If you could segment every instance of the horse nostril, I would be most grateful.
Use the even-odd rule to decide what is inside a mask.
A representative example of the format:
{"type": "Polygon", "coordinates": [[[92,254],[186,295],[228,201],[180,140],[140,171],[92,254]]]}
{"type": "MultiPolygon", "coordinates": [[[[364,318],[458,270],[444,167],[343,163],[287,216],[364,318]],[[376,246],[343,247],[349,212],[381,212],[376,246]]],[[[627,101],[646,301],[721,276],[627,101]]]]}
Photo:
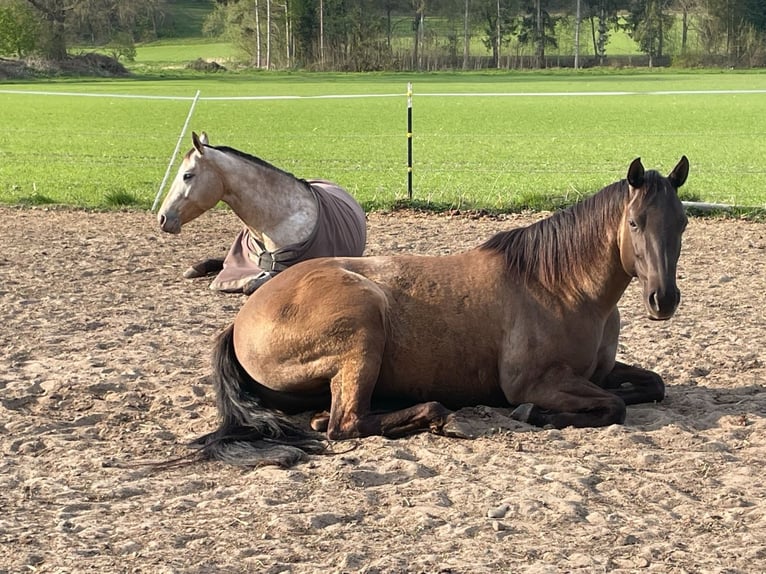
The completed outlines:
{"type": "Polygon", "coordinates": [[[649,293],[647,297],[647,306],[651,315],[655,318],[670,318],[674,313],[680,302],[680,291],[676,288],[668,291],[656,290],[649,293]]]}
{"type": "Polygon", "coordinates": [[[164,214],[160,214],[158,217],[158,221],[160,225],[160,226],[164,226],[166,222],[167,219],[165,215],[164,214]]]}
{"type": "Polygon", "coordinates": [[[658,313],[660,310],[659,299],[656,291],[654,291],[649,294],[649,303],[650,307],[653,311],[658,313]]]}

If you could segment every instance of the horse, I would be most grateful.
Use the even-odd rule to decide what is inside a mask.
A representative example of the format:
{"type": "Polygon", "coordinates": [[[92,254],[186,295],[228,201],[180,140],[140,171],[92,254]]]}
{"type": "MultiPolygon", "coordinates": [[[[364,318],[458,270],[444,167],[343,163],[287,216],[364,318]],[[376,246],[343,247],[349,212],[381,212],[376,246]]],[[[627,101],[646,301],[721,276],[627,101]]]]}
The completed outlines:
{"type": "Polygon", "coordinates": [[[244,224],[244,228],[236,238],[225,259],[208,259],[197,263],[184,273],[185,278],[199,277],[220,271],[210,286],[212,290],[250,294],[273,276],[300,261],[321,256],[361,256],[366,244],[366,217],[364,211],[351,195],[337,185],[325,180],[302,180],[256,157],[226,146],[211,146],[204,131],[201,136],[192,133],[192,147],[184,158],[169,192],[158,213],[158,222],[163,232],[180,233],[182,226],[213,207],[220,201],[227,203],[244,224]]]}
{"type": "Polygon", "coordinates": [[[620,323],[618,303],[633,277],[642,285],[642,300],[650,320],[670,320],[681,300],[675,277],[687,218],[677,192],[687,179],[690,164],[684,155],[668,176],[644,168],[639,157],[629,165],[627,176],[567,209],[531,225],[500,232],[470,251],[446,256],[397,255],[354,258],[320,258],[293,266],[269,282],[246,301],[232,324],[219,335],[213,355],[213,381],[220,421],[219,428],[195,440],[196,458],[245,465],[278,464],[286,467],[326,449],[330,441],[378,435],[398,437],[421,431],[445,432],[457,408],[480,405],[512,408],[512,418],[538,427],[597,427],[624,423],[627,405],[663,400],[666,385],[656,372],[616,361],[620,323]],[[305,411],[315,412],[308,429],[292,416],[305,411]]]}

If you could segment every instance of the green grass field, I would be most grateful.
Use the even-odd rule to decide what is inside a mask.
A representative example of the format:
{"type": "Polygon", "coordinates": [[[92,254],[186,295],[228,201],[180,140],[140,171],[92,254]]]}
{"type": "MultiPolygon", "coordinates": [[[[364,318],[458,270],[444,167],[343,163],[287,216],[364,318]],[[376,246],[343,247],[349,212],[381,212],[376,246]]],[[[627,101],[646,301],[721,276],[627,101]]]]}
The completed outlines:
{"type": "MultiPolygon", "coordinates": [[[[552,207],[572,202],[623,176],[631,159],[641,155],[647,168],[671,169],[683,153],[691,160],[691,175],[684,191],[687,198],[761,208],[766,207],[766,118],[763,113],[766,93],[656,93],[661,91],[766,90],[766,74],[750,72],[595,71],[462,74],[354,74],[266,73],[180,74],[159,79],[56,81],[0,85],[3,128],[0,132],[0,202],[12,204],[52,203],[101,208],[118,205],[151,206],[197,88],[204,98],[256,96],[396,95],[390,97],[238,100],[202,99],[198,104],[189,128],[209,133],[212,143],[229,145],[257,155],[301,177],[321,177],[340,182],[368,208],[387,208],[406,198],[406,83],[414,83],[414,199],[421,205],[499,210],[552,207]],[[7,91],[55,92],[179,97],[183,100],[12,93],[7,91]],[[600,95],[605,92],[625,92],[621,95],[600,95]],[[508,96],[478,94],[523,94],[508,96]]],[[[188,133],[182,151],[191,144],[188,133]]]]}
{"type": "Polygon", "coordinates": [[[137,48],[135,61],[128,64],[131,70],[138,73],[151,72],[158,69],[169,70],[183,69],[188,63],[199,58],[225,62],[235,60],[241,57],[235,47],[228,43],[217,41],[201,41],[197,39],[179,39],[175,38],[143,45],[137,48]]]}

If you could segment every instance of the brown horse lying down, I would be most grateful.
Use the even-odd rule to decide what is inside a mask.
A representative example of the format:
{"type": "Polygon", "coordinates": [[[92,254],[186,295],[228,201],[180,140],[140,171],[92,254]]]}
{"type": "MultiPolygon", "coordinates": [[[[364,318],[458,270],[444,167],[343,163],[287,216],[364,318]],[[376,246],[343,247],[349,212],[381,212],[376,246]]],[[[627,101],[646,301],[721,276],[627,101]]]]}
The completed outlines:
{"type": "Polygon", "coordinates": [[[316,259],[287,269],[251,296],[218,342],[214,359],[214,381],[221,420],[219,429],[195,441],[202,457],[238,464],[290,464],[325,447],[321,437],[290,422],[284,414],[324,410],[312,420],[312,428],[333,440],[379,435],[395,437],[426,429],[441,431],[454,409],[473,405],[516,406],[513,417],[538,426],[601,426],[624,422],[628,404],[663,400],[664,384],[658,374],[615,361],[620,324],[617,304],[632,278],[637,276],[643,288],[643,299],[650,318],[664,321],[673,315],[681,298],[676,283],[676,268],[687,219],[676,191],[687,179],[689,162],[684,156],[667,177],[644,169],[638,158],[631,163],[627,177],[569,209],[527,227],[501,232],[470,252],[443,257],[407,256],[316,259]],[[392,403],[395,410],[372,410],[392,403]]]}

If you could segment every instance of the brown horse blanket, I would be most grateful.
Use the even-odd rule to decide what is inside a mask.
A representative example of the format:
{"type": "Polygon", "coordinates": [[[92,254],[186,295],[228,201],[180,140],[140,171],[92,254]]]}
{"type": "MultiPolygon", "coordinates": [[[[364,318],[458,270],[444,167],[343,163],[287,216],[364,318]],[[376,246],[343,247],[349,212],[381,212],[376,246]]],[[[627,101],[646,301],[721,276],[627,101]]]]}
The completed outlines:
{"type": "Polygon", "coordinates": [[[285,246],[274,251],[269,251],[245,228],[239,233],[224,260],[223,269],[210,285],[210,289],[227,292],[239,292],[248,281],[265,273],[274,274],[298,262],[313,258],[331,256],[362,256],[366,243],[366,219],[364,211],[351,195],[337,185],[325,180],[306,180],[316,199],[318,208],[317,224],[309,237],[302,243],[285,246]]]}

